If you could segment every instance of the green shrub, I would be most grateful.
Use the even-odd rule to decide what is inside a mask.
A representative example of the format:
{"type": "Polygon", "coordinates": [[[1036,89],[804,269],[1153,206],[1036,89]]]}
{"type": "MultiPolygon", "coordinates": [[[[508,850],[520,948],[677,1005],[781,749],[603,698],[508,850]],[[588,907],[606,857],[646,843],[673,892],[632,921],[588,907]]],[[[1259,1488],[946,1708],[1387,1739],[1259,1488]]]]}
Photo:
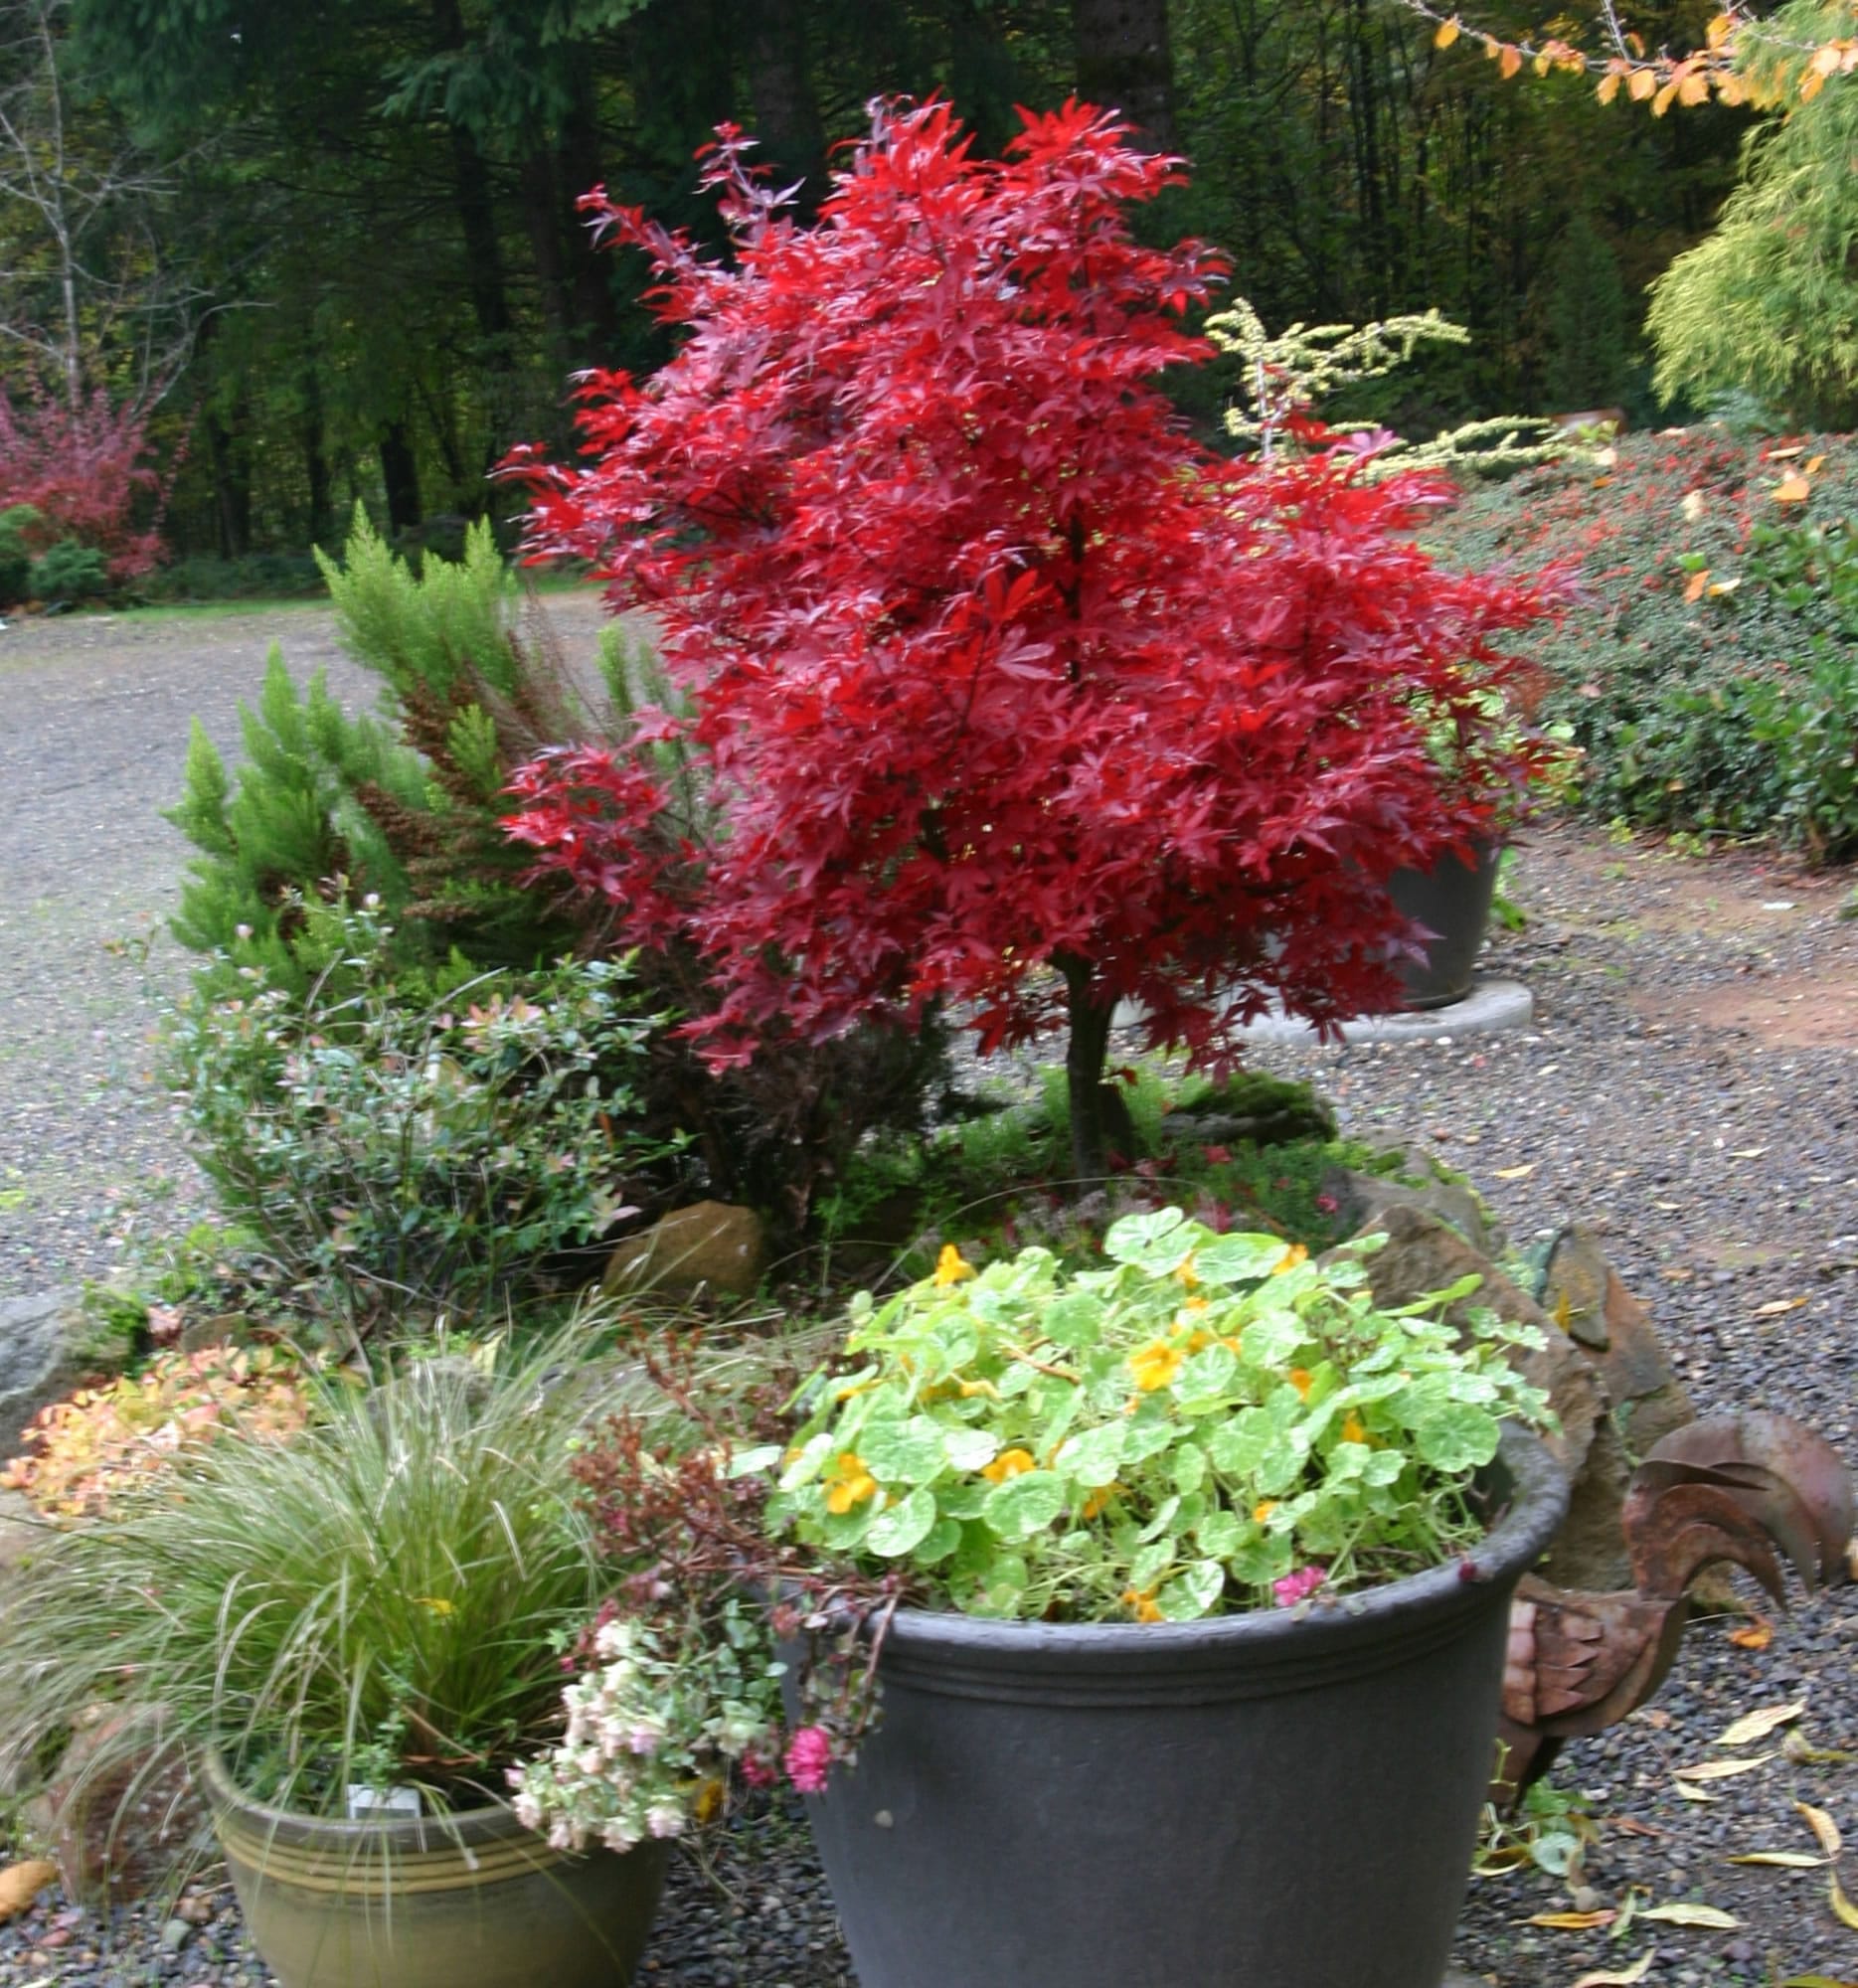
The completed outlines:
{"type": "Polygon", "coordinates": [[[199,554],[185,556],[150,574],[138,585],[137,592],[150,602],[169,603],[319,597],[324,591],[322,574],[312,553],[261,552],[230,558],[199,554]]]}
{"type": "Polygon", "coordinates": [[[1783,443],[1715,426],[1672,435],[1626,437],[1600,473],[1563,466],[1529,472],[1504,488],[1472,487],[1434,533],[1446,557],[1477,566],[1502,558],[1528,570],[1559,561],[1574,574],[1576,588],[1560,628],[1542,642],[1543,715],[1565,727],[1586,757],[1578,797],[1602,817],[1680,831],[1739,836],[1771,834],[1825,861],[1858,851],[1850,759],[1858,712],[1846,651],[1858,632],[1858,540],[1845,516],[1858,502],[1858,451],[1847,437],[1820,436],[1783,443]]]}
{"type": "MultiPolygon", "coordinates": [[[[256,968],[273,988],[301,996],[330,963],[321,939],[331,927],[305,916],[306,905],[376,896],[391,929],[390,960],[403,992],[417,1004],[458,971],[533,970],[567,954],[597,953],[607,946],[612,907],[531,876],[535,855],[503,833],[509,775],[544,747],[567,740],[629,742],[640,706],[672,706],[677,697],[649,649],[614,626],[585,669],[568,661],[538,609],[519,625],[517,594],[487,525],[472,527],[456,565],[426,553],[417,575],[358,514],[342,567],[322,561],[344,647],[383,683],[383,716],[347,717],[319,676],[300,694],[274,651],[256,708],[242,712],[247,762],[235,777],[197,725],[180,802],[168,814],[197,850],[172,929],[204,961],[197,982],[212,996],[238,993],[242,971],[256,968]]],[[[648,1069],[614,1074],[643,1098],[652,1124],[689,1130],[707,1191],[765,1209],[788,1234],[804,1227],[816,1188],[836,1178],[870,1127],[915,1130],[946,1069],[943,1033],[934,1019],[918,1031],[872,1025],[825,1044],[771,1043],[751,1069],[716,1076],[668,1029],[655,1039],[648,1069]]],[[[700,1013],[713,998],[702,963],[682,951],[637,956],[645,1005],[670,1018],[700,1013]]],[[[681,828],[697,844],[713,832],[706,792],[675,747],[661,746],[658,766],[676,795],[681,828]]]]}
{"type": "Polygon", "coordinates": [[[0,607],[10,606],[30,596],[32,561],[31,539],[34,529],[43,525],[41,514],[30,505],[14,505],[0,511],[0,607]]]}
{"type": "Polygon", "coordinates": [[[639,1109],[650,1038],[661,1018],[637,1012],[638,992],[622,962],[585,961],[526,976],[484,975],[424,1005],[409,1000],[392,961],[392,927],[373,911],[309,906],[305,924],[331,960],[305,994],[272,984],[254,968],[239,996],[194,995],[171,1020],[167,1049],[170,1079],[185,1093],[188,1140],[226,1210],[254,1235],[283,1277],[360,1326],[390,1311],[473,1316],[585,1277],[597,1267],[615,1228],[679,1183],[678,1138],[649,1131],[639,1109]]]}
{"type": "Polygon", "coordinates": [[[45,602],[78,602],[100,598],[111,592],[112,583],[104,554],[74,540],[60,540],[32,564],[28,587],[32,596],[45,602]]]}

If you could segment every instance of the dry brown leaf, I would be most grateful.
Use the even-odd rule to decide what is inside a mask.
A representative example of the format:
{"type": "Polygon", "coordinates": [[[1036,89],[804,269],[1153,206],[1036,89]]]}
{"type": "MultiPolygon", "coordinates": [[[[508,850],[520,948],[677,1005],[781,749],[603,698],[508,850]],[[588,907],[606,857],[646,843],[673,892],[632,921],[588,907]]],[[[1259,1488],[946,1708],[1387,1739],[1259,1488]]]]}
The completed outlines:
{"type": "Polygon", "coordinates": [[[1805,1709],[1805,1700],[1755,1710],[1736,1720],[1713,1743],[1722,1746],[1742,1746],[1763,1739],[1779,1727],[1790,1723],[1800,1717],[1805,1709]]]}
{"type": "Polygon", "coordinates": [[[1789,1852],[1759,1852],[1732,1856],[1725,1861],[1735,1865],[1768,1866],[1791,1869],[1822,1868],[1827,1860],[1803,1853],[1789,1852]]]}
{"type": "Polygon", "coordinates": [[[27,1860],[0,1870],[0,1923],[8,1920],[29,1908],[39,1893],[59,1877],[58,1865],[46,1860],[27,1860]]]}
{"type": "Polygon", "coordinates": [[[1536,1171],[1539,1163],[1529,1163],[1508,1168],[1493,1169],[1493,1177],[1504,1180],[1520,1180],[1528,1177],[1536,1171]]]}
{"type": "Polygon", "coordinates": [[[1627,1968],[1615,1970],[1605,1969],[1586,1973],[1573,1984],[1573,1988],[1633,1988],[1633,1984],[1643,1981],[1650,1970],[1656,1951],[1653,1947],[1627,1968]]]}
{"type": "Polygon", "coordinates": [[[1756,1770],[1778,1756],[1774,1750],[1762,1754],[1735,1759],[1706,1761],[1689,1767],[1674,1768],[1673,1773],[1679,1778],[1692,1783],[1725,1779],[1756,1770]]]}
{"type": "Polygon", "coordinates": [[[1750,1623],[1729,1632],[1728,1640],[1737,1647],[1753,1651],[1765,1650],[1773,1643],[1775,1625],[1768,1618],[1758,1614],[1750,1623]]]}
{"type": "Polygon", "coordinates": [[[1823,452],[1812,455],[1803,466],[1803,473],[1809,476],[1817,472],[1822,466],[1826,460],[1826,456],[1823,452]]]}
{"type": "Polygon", "coordinates": [[[1804,476],[1795,471],[1787,474],[1771,494],[1774,502],[1782,504],[1793,504],[1805,502],[1810,495],[1811,486],[1804,476]]]}
{"type": "Polygon", "coordinates": [[[1726,596],[1737,590],[1742,583],[1741,577],[1733,576],[1719,581],[1712,582],[1706,590],[1710,598],[1717,598],[1726,596]]]}
{"type": "Polygon", "coordinates": [[[1835,1859],[1841,1854],[1842,1840],[1837,1825],[1829,1813],[1823,1809],[1795,1800],[1794,1807],[1805,1821],[1828,1859],[1835,1859]]]}
{"type": "Polygon", "coordinates": [[[1531,1925],[1555,1929],[1579,1931],[1592,1929],[1611,1924],[1617,1915],[1613,1909],[1597,1909],[1586,1911],[1553,1911],[1533,1915],[1525,1922],[1531,1925]]]}
{"type": "Polygon", "coordinates": [[[1677,1903],[1642,1909],[1639,1914],[1641,1918],[1695,1928],[1726,1930],[1739,1929],[1743,1922],[1734,1915],[1722,1909],[1705,1905],[1677,1903]]]}
{"type": "Polygon", "coordinates": [[[1783,1737],[1781,1750],[1786,1759],[1799,1764],[1829,1764],[1848,1765],[1858,1763],[1858,1752],[1849,1749],[1820,1747],[1810,1742],[1799,1729],[1789,1731],[1783,1737]]]}
{"type": "Polygon", "coordinates": [[[1706,567],[1693,574],[1684,590],[1683,597],[1686,602],[1694,602],[1701,598],[1709,582],[1709,571],[1706,567]]]}
{"type": "Polygon", "coordinates": [[[1769,449],[1766,453],[1766,459],[1770,461],[1781,461],[1797,457],[1804,452],[1804,444],[1790,444],[1769,449]]]}
{"type": "Polygon", "coordinates": [[[1767,1317],[1777,1316],[1805,1306],[1810,1300],[1810,1295],[1802,1295],[1790,1299],[1770,1301],[1756,1307],[1753,1315],[1757,1317],[1767,1317]]]}
{"type": "Polygon", "coordinates": [[[1829,1882],[1829,1902],[1833,1911],[1843,1924],[1858,1931],[1858,1908],[1843,1891],[1837,1873],[1833,1872],[1829,1882]]]}
{"type": "Polygon", "coordinates": [[[1764,1145],[1741,1149],[1731,1150],[1730,1157],[1740,1159],[1751,1159],[1765,1156],[1771,1148],[1764,1145]]]}
{"type": "Polygon", "coordinates": [[[1710,1793],[1679,1779],[1675,1784],[1676,1791],[1682,1799],[1695,1803],[1706,1804],[1720,1803],[1724,1799],[1723,1795],[1710,1793]]]}

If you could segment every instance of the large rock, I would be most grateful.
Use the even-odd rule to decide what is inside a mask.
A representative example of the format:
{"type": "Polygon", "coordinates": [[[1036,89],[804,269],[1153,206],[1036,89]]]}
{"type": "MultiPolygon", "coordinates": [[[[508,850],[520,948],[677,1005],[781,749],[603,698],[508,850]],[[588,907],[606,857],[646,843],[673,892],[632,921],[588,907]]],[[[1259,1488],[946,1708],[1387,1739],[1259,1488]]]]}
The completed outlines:
{"type": "Polygon", "coordinates": [[[0,1301],[0,1462],[19,1453],[23,1432],[40,1409],[70,1393],[83,1377],[76,1350],[83,1321],[75,1292],[55,1292],[0,1301]]]}
{"type": "Polygon", "coordinates": [[[11,1489],[0,1489],[0,1580],[4,1580],[35,1552],[50,1530],[49,1524],[22,1493],[11,1489]]]}
{"type": "Polygon", "coordinates": [[[753,1297],[766,1268],[767,1248],[764,1227],[753,1210],[707,1200],[675,1212],[617,1245],[601,1281],[608,1292],[625,1293],[650,1290],[674,1296],[704,1294],[738,1297],[753,1297]]]}
{"type": "Polygon", "coordinates": [[[1478,1290],[1445,1313],[1449,1320],[1482,1305],[1543,1332],[1548,1344],[1518,1361],[1529,1380],[1546,1389],[1563,1424],[1562,1435],[1550,1440],[1574,1478],[1569,1515],[1540,1573],[1558,1586],[1604,1591],[1631,1585],[1631,1570],[1620,1523],[1621,1504],[1636,1462],[1658,1438],[1695,1415],[1653,1333],[1648,1314],[1607,1264],[1591,1230],[1575,1226],[1559,1239],[1550,1258],[1543,1302],[1537,1302],[1436,1213],[1396,1204],[1380,1210],[1373,1225],[1389,1236],[1387,1246],[1367,1259],[1375,1296],[1381,1304],[1403,1304],[1474,1272],[1484,1280],[1478,1290]]]}
{"type": "Polygon", "coordinates": [[[1504,1253],[1504,1238],[1491,1224],[1482,1200],[1469,1185],[1438,1177],[1423,1157],[1411,1157],[1401,1170],[1404,1179],[1360,1172],[1337,1165],[1325,1171],[1322,1190],[1335,1201],[1340,1233],[1350,1235],[1379,1226],[1382,1215],[1393,1207],[1415,1208],[1442,1218],[1482,1253],[1493,1257],[1504,1253]]]}
{"type": "Polygon", "coordinates": [[[1402,1305],[1474,1274],[1482,1279],[1476,1291],[1450,1305],[1442,1316],[1461,1329],[1470,1312],[1487,1307],[1509,1321],[1535,1327],[1546,1339],[1543,1348],[1517,1354],[1516,1365],[1528,1381],[1546,1390],[1562,1424],[1561,1433],[1544,1438],[1577,1481],[1607,1406],[1595,1367],[1529,1296],[1443,1218],[1421,1208],[1394,1204],[1383,1211],[1373,1226],[1388,1237],[1385,1246],[1365,1259],[1375,1300],[1384,1307],[1402,1305]]]}

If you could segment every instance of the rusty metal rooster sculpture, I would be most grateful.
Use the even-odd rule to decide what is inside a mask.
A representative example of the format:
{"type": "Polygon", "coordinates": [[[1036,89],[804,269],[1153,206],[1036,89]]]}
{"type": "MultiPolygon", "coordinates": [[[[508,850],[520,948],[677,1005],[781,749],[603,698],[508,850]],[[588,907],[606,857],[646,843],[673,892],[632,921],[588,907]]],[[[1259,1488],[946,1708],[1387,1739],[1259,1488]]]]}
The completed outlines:
{"type": "Polygon", "coordinates": [[[1690,1584],[1705,1567],[1727,1561],[1747,1570],[1782,1608],[1786,1590],[1775,1551],[1787,1561],[1808,1592],[1842,1574],[1854,1521],[1852,1482],[1837,1452],[1813,1431],[1777,1412],[1750,1411],[1689,1423],[1656,1444],[1633,1474],[1620,1514],[1635,1585],[1605,1593],[1560,1589],[1531,1574],[1520,1583],[1511,1613],[1500,1728],[1506,1750],[1494,1793],[1510,1800],[1548,1768],[1564,1739],[1592,1735],[1617,1723],[1650,1698],[1673,1667],[1683,1636],[1690,1584]]]}

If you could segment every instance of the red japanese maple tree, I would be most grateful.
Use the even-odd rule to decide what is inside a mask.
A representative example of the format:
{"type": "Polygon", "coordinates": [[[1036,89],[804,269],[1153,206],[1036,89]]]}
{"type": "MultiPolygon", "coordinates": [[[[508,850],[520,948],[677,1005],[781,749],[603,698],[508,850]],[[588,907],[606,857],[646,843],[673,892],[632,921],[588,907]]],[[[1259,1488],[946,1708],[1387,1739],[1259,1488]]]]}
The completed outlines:
{"type": "Polygon", "coordinates": [[[708,958],[722,1001],[700,1025],[715,1057],[746,1056],[769,1026],[824,1038],[869,1015],[959,1003],[987,1048],[1068,1022],[1074,1152],[1081,1174],[1100,1171],[1105,1038],[1117,1002],[1139,1003],[1151,1038],[1217,1064],[1270,996],[1324,1024],[1397,999],[1387,951],[1412,939],[1381,888],[1389,872],[1467,845],[1525,767],[1493,742],[1487,690],[1506,674],[1499,638],[1542,612],[1529,586],[1444,572],[1403,534],[1442,489],[1411,475],[1373,483],[1347,445],[1267,466],[1225,460],[1193,441],[1155,382],[1163,370],[1214,356],[1181,325],[1222,267],[1200,244],[1158,251],[1133,240],[1127,211],[1176,179],[1175,163],[1131,150],[1113,118],[1076,104],[1025,121],[1005,160],[976,157],[946,104],[880,105],[811,227],[798,226],[746,163],[747,140],[725,127],[708,166],[735,244],[726,263],[596,193],[588,202],[614,238],[646,248],[659,272],[656,309],[688,334],[675,359],[647,380],[600,372],[582,382],[584,463],[511,462],[534,487],[529,553],[592,560],[616,608],[648,608],[689,711],[648,717],[636,757],[587,750],[548,755],[524,771],[512,830],[558,868],[626,907],[645,937],[676,928],[708,958]],[[703,852],[673,846],[645,753],[670,733],[708,756],[725,829],[703,852]]]}

